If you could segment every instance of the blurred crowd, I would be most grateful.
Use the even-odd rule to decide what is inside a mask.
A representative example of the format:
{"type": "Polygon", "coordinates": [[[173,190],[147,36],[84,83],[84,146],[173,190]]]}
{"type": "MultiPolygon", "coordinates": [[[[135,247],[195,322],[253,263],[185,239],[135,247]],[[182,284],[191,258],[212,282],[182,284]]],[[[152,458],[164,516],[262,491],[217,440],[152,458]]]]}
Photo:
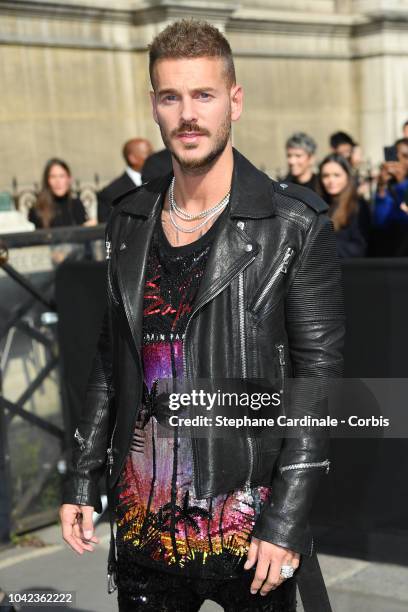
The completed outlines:
{"type": "Polygon", "coordinates": [[[302,132],[295,133],[286,141],[286,152],[288,167],[288,174],[280,180],[299,184],[314,190],[329,204],[328,213],[332,220],[337,239],[339,257],[391,256],[408,256],[408,122],[402,126],[402,136],[391,146],[384,147],[384,159],[377,173],[368,168],[363,168],[363,156],[360,146],[351,135],[341,131],[331,134],[329,141],[329,152],[317,163],[317,145],[312,136],[302,132]]]}
{"type": "MultiPolygon", "coordinates": [[[[276,178],[281,182],[294,183],[313,190],[323,198],[329,206],[328,213],[332,220],[337,239],[339,257],[392,256],[408,256],[408,121],[403,125],[401,136],[393,145],[384,147],[384,160],[377,172],[373,172],[363,161],[364,157],[359,145],[352,136],[340,130],[330,136],[326,155],[318,159],[316,142],[312,136],[303,132],[295,132],[286,141],[287,174],[276,178]]],[[[133,138],[123,145],[124,172],[97,193],[97,219],[89,219],[83,204],[74,194],[72,188],[72,175],[68,165],[63,159],[51,158],[44,167],[41,189],[36,202],[29,212],[28,218],[37,229],[77,225],[92,225],[106,222],[115,201],[128,191],[157,176],[164,175],[171,171],[171,155],[166,149],[155,153],[150,142],[143,138],[133,138]]]]}

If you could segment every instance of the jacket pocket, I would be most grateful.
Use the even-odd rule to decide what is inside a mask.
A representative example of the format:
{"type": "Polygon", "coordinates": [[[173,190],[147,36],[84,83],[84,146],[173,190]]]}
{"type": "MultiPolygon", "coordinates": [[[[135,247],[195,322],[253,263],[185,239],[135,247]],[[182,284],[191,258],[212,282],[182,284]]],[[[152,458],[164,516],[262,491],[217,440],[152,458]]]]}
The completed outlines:
{"type": "MultiPolygon", "coordinates": [[[[261,288],[256,293],[249,310],[254,314],[258,314],[265,306],[270,298],[270,292],[277,287],[286,275],[295,255],[295,251],[293,247],[288,246],[277,264],[273,269],[270,275],[261,288]]],[[[276,299],[273,299],[268,307],[268,311],[276,301],[276,299]]]]}

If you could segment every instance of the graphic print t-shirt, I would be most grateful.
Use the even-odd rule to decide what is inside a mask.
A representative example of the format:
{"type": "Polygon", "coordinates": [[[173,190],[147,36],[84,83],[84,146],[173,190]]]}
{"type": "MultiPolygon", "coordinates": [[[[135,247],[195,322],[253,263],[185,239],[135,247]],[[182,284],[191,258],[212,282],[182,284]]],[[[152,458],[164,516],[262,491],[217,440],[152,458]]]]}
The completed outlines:
{"type": "MultiPolygon", "coordinates": [[[[130,451],[118,484],[116,513],[117,517],[117,543],[119,574],[130,590],[132,581],[132,567],[136,563],[150,566],[167,571],[206,578],[235,577],[245,561],[251,532],[262,505],[268,494],[268,488],[262,487],[220,495],[209,499],[194,498],[191,442],[188,438],[175,435],[167,438],[157,436],[157,419],[152,415],[144,429],[145,435],[142,451],[130,451]]],[[[185,327],[193,308],[194,302],[206,265],[214,236],[221,219],[220,217],[203,236],[189,245],[174,248],[169,244],[159,221],[154,233],[149,253],[144,295],[143,340],[142,352],[145,384],[150,392],[156,380],[183,376],[183,343],[185,327]]]]}

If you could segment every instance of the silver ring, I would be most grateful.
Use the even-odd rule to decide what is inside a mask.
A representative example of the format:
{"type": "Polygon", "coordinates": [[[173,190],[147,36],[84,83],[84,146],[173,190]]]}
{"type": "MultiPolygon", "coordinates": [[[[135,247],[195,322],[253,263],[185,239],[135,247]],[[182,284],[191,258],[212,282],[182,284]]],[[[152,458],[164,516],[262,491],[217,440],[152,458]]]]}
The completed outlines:
{"type": "Polygon", "coordinates": [[[290,565],[283,565],[281,568],[280,575],[285,579],[293,577],[295,569],[290,565]]]}

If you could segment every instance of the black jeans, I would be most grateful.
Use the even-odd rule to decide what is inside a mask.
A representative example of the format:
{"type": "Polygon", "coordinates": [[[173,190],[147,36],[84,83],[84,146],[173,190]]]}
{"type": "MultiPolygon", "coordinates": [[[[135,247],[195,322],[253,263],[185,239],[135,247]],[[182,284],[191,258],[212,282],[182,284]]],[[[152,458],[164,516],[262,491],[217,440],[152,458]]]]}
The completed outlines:
{"type": "Polygon", "coordinates": [[[126,591],[120,586],[120,574],[118,578],[118,598],[119,612],[197,612],[205,600],[209,599],[217,603],[227,612],[296,612],[296,584],[294,578],[286,580],[277,588],[265,596],[251,594],[249,589],[254,575],[254,570],[244,571],[239,578],[223,580],[213,580],[181,576],[141,566],[132,569],[136,579],[132,592],[126,591]]]}

